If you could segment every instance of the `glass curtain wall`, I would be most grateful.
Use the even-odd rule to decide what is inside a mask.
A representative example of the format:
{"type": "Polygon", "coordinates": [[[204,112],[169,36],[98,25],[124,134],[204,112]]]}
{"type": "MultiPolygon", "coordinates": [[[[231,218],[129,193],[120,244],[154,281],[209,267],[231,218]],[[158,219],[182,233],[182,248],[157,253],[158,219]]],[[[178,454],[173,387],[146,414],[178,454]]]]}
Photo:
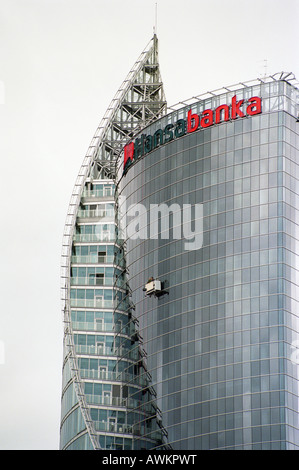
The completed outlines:
{"type": "MultiPolygon", "coordinates": [[[[298,366],[291,358],[298,337],[298,290],[299,124],[296,120],[298,90],[283,80],[244,88],[192,104],[192,112],[199,113],[225,103],[230,104],[234,94],[239,100],[257,96],[262,98],[262,114],[218,123],[160,146],[132,163],[125,175],[119,174],[118,196],[125,197],[127,208],[139,202],[149,214],[151,204],[203,205],[203,247],[197,250],[185,250],[185,239],[163,238],[160,230],[158,239],[150,239],[150,220],[146,219],[142,237],[127,236],[125,246],[130,286],[147,358],[147,363],[170,444],[175,449],[299,449],[298,416],[298,366]],[[144,287],[150,277],[161,280],[166,293],[158,297],[145,295],[144,287]]],[[[184,108],[161,119],[142,132],[152,135],[159,129],[186,117],[190,108],[184,108]]]]}

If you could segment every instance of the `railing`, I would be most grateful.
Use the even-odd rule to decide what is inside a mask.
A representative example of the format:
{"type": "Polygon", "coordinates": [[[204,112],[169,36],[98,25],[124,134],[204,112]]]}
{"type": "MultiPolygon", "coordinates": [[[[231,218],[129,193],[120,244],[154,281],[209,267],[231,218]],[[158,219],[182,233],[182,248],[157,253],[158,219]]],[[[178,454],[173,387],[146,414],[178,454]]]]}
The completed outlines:
{"type": "Polygon", "coordinates": [[[124,434],[132,434],[133,429],[131,425],[115,423],[108,423],[104,421],[100,422],[101,421],[96,421],[94,422],[96,431],[103,432],[119,433],[124,434]]]}
{"type": "Polygon", "coordinates": [[[71,298],[70,303],[71,308],[94,308],[113,309],[122,311],[126,311],[129,307],[128,303],[126,299],[122,301],[113,300],[93,299],[77,299],[71,298]]]}
{"type": "Polygon", "coordinates": [[[133,360],[137,360],[139,357],[137,348],[131,350],[131,349],[121,347],[119,348],[113,348],[104,346],[86,345],[80,345],[76,344],[75,347],[77,353],[80,354],[92,355],[101,356],[111,356],[124,357],[133,360]]]}
{"type": "Polygon", "coordinates": [[[114,242],[116,239],[116,234],[98,232],[100,233],[90,234],[75,234],[73,238],[74,243],[75,242],[103,242],[101,241],[114,242]]]}
{"type": "Polygon", "coordinates": [[[95,198],[95,197],[99,198],[106,197],[114,197],[114,188],[110,190],[109,190],[105,188],[104,190],[84,190],[82,194],[82,197],[91,198],[95,198]]]}
{"type": "Polygon", "coordinates": [[[70,301],[71,307],[75,307],[98,308],[105,308],[112,309],[115,307],[115,303],[113,300],[93,299],[71,299],[70,301]]]}
{"type": "Polygon", "coordinates": [[[103,321],[86,322],[82,321],[72,321],[72,329],[75,331],[92,331],[113,332],[116,334],[120,334],[125,335],[131,337],[135,330],[134,331],[131,324],[122,325],[110,323],[106,323],[103,321]]]}
{"type": "Polygon", "coordinates": [[[113,286],[114,283],[113,278],[100,278],[89,276],[91,277],[72,277],[71,280],[71,286],[78,285],[100,286],[113,286]]]}
{"type": "Polygon", "coordinates": [[[101,263],[108,264],[113,264],[114,260],[114,256],[112,255],[103,256],[96,254],[91,254],[93,255],[83,256],[77,256],[73,255],[71,258],[71,262],[74,264],[97,264],[101,263]]]}
{"type": "Polygon", "coordinates": [[[139,436],[143,436],[148,439],[155,440],[153,441],[158,441],[162,440],[162,430],[156,430],[152,431],[148,430],[145,430],[140,427],[126,424],[114,423],[108,423],[104,421],[94,421],[94,425],[97,432],[103,432],[125,434],[129,434],[139,436]]]}
{"type": "Polygon", "coordinates": [[[103,323],[91,322],[79,322],[73,321],[72,324],[72,329],[75,331],[96,331],[109,332],[114,332],[113,323],[107,323],[101,322],[103,323]]]}
{"type": "Polygon", "coordinates": [[[87,210],[79,209],[78,212],[77,217],[82,218],[96,218],[113,217],[114,219],[114,211],[113,209],[109,210],[101,210],[97,209],[93,210],[87,210]]]}
{"type": "Polygon", "coordinates": [[[115,348],[108,347],[104,346],[99,346],[89,345],[91,346],[84,345],[80,345],[76,344],[75,347],[77,353],[80,354],[107,356],[115,356],[117,352],[115,348]]]}
{"type": "Polygon", "coordinates": [[[105,381],[113,381],[126,383],[143,387],[146,387],[148,384],[148,380],[145,375],[141,376],[134,376],[130,374],[124,372],[106,371],[102,371],[95,369],[80,369],[80,377],[83,379],[95,379],[105,381]]]}
{"type": "Polygon", "coordinates": [[[86,394],[85,396],[88,403],[88,404],[93,405],[93,404],[100,405],[104,405],[122,407],[129,408],[133,409],[138,407],[139,402],[137,400],[126,398],[114,397],[110,396],[94,395],[90,395],[86,394]]]}

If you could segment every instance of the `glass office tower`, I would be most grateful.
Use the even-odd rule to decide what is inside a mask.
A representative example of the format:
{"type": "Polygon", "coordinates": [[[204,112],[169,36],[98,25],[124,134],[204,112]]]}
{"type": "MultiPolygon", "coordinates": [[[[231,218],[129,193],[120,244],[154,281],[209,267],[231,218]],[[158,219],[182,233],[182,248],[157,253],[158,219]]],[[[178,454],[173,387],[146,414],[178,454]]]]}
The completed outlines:
{"type": "Polygon", "coordinates": [[[147,369],[151,375],[157,404],[162,413],[163,424],[168,433],[168,443],[174,449],[299,449],[299,423],[298,366],[295,355],[299,329],[298,319],[299,193],[299,126],[298,117],[299,91],[292,75],[282,73],[246,84],[240,84],[182,103],[126,143],[124,154],[118,160],[117,197],[120,221],[125,230],[123,247],[130,288],[146,356],[147,369]],[[173,221],[182,220],[188,206],[190,220],[189,235],[195,232],[196,222],[202,231],[202,244],[193,246],[183,230],[180,237],[173,221]],[[153,279],[162,284],[153,288],[153,279]],[[195,207],[203,207],[197,214],[195,207]]]}

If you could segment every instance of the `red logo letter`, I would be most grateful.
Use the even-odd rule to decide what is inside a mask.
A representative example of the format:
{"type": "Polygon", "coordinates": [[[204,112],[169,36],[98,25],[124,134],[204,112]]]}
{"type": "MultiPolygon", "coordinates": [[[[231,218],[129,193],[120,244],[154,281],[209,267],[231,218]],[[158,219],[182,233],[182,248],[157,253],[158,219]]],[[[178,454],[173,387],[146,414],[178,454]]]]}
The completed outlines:
{"type": "Polygon", "coordinates": [[[247,106],[247,114],[252,115],[258,114],[261,113],[261,98],[257,97],[253,97],[248,100],[249,103],[252,103],[247,106]]]}
{"type": "Polygon", "coordinates": [[[245,117],[245,114],[240,110],[240,106],[242,106],[244,102],[244,100],[236,101],[236,94],[232,99],[231,116],[232,119],[236,119],[237,115],[241,117],[245,117]]]}
{"type": "Polygon", "coordinates": [[[229,119],[229,106],[224,104],[216,108],[215,115],[215,122],[216,124],[220,122],[221,120],[221,111],[224,111],[224,121],[228,121],[229,119]]]}
{"type": "Polygon", "coordinates": [[[124,151],[124,168],[126,164],[126,163],[129,158],[132,160],[133,160],[134,152],[134,143],[132,142],[126,145],[125,144],[124,151]]]}
{"type": "Polygon", "coordinates": [[[193,132],[197,130],[199,125],[199,118],[198,114],[192,114],[191,108],[188,112],[187,123],[187,132],[189,133],[193,132]],[[194,121],[194,124],[192,128],[192,125],[192,121],[194,121]]]}
{"type": "Polygon", "coordinates": [[[208,110],[204,110],[202,114],[201,125],[201,127],[208,127],[212,125],[213,123],[213,111],[210,109],[206,109],[208,110]]]}

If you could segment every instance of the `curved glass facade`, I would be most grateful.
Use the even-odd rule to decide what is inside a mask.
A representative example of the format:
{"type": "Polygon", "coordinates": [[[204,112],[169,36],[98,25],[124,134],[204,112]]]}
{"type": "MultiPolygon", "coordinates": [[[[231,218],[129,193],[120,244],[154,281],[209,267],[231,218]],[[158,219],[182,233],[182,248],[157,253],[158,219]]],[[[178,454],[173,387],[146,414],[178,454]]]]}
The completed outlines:
{"type": "Polygon", "coordinates": [[[61,410],[60,448],[64,450],[127,450],[150,449],[157,446],[164,446],[165,434],[151,385],[151,378],[144,366],[144,352],[142,348],[142,339],[139,335],[126,283],[126,265],[117,238],[117,226],[115,218],[115,166],[116,158],[129,136],[166,112],[166,103],[158,64],[158,39],[154,36],[131,70],[112,101],[91,142],[75,183],[68,210],[63,239],[61,284],[64,327],[64,350],[61,410]]]}
{"type": "Polygon", "coordinates": [[[203,116],[204,111],[227,105],[218,122],[187,133],[189,107],[185,107],[164,117],[142,131],[145,139],[146,135],[155,136],[156,131],[182,120],[186,130],[168,142],[149,139],[138,152],[141,137],[135,143],[135,153],[129,153],[127,169],[123,174],[123,161],[119,162],[118,187],[119,204],[125,204],[126,219],[120,220],[126,231],[124,247],[130,287],[146,355],[147,369],[150,374],[170,446],[174,449],[299,449],[298,364],[293,359],[299,331],[298,317],[299,195],[299,125],[296,121],[299,91],[283,79],[232,91],[191,104],[192,113],[203,116]],[[202,246],[195,249],[186,248],[186,237],[177,237],[172,221],[178,220],[172,210],[182,211],[191,206],[190,232],[196,225],[195,205],[202,206],[202,246]],[[261,97],[262,112],[243,116],[239,107],[235,116],[225,116],[225,109],[232,113],[234,96],[245,104],[252,97],[261,97]],[[157,233],[153,228],[152,208],[163,203],[168,209],[170,230],[165,232],[162,216],[157,233]],[[146,295],[145,286],[150,278],[161,280],[163,288],[161,295],[146,295]]]}

